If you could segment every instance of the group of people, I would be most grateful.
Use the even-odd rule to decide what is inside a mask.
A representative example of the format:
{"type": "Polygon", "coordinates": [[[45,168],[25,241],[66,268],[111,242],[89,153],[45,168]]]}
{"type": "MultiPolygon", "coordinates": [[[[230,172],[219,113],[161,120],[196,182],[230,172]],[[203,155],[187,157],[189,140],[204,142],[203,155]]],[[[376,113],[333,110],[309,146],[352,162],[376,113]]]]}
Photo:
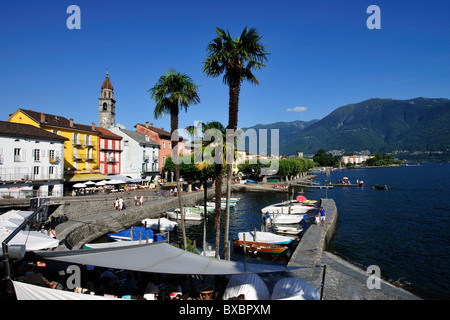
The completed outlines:
{"type": "MultiPolygon", "coordinates": [[[[116,198],[115,202],[114,203],[114,210],[117,211],[115,210],[121,211],[126,209],[126,206],[124,201],[121,196],[120,198],[116,198]]],[[[142,195],[138,198],[138,197],[136,194],[134,197],[134,206],[143,206],[144,198],[142,195]]]]}
{"type": "Polygon", "coordinates": [[[137,206],[142,206],[143,204],[143,198],[142,194],[140,198],[139,197],[139,200],[136,194],[134,197],[134,205],[137,206]]]}

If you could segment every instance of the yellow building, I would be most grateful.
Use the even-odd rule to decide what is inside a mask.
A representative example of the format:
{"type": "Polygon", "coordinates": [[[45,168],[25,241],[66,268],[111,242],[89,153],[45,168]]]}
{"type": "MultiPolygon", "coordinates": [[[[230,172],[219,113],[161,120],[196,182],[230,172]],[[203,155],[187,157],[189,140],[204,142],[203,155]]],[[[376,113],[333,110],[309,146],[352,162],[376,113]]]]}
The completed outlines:
{"type": "Polygon", "coordinates": [[[68,119],[64,117],[42,113],[31,110],[19,109],[11,115],[7,121],[32,125],[69,139],[64,144],[64,158],[55,160],[64,161],[65,177],[65,182],[76,182],[101,180],[107,178],[100,174],[98,163],[99,133],[95,128],[95,122],[91,126],[74,123],[73,119],[68,119]]]}

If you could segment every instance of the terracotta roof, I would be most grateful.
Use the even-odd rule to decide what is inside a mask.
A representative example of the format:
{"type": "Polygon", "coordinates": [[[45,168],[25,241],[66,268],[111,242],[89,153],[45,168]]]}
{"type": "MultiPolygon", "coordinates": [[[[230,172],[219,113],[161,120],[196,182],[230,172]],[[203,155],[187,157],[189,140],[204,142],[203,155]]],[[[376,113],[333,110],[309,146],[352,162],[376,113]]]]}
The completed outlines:
{"type": "Polygon", "coordinates": [[[107,74],[106,78],[103,83],[101,89],[104,90],[102,89],[107,89],[114,90],[114,89],[108,75],[107,74]]]}
{"type": "Polygon", "coordinates": [[[120,136],[116,134],[115,134],[108,130],[100,127],[96,127],[96,130],[100,132],[100,137],[114,139],[118,140],[122,140],[123,138],[120,136]]]}
{"type": "Polygon", "coordinates": [[[138,125],[139,125],[158,134],[160,138],[161,137],[162,137],[170,139],[171,137],[171,133],[162,129],[151,126],[147,126],[142,124],[137,123],[135,127],[138,125]]]}
{"type": "Polygon", "coordinates": [[[0,121],[0,136],[20,137],[27,138],[33,138],[45,140],[58,141],[62,142],[70,140],[69,139],[47,131],[31,125],[2,121],[0,121]]]}
{"type": "Polygon", "coordinates": [[[71,121],[64,117],[38,112],[31,110],[26,110],[20,109],[17,111],[21,111],[33,119],[37,122],[42,125],[57,127],[73,129],[77,130],[93,132],[94,134],[99,132],[92,130],[92,126],[74,123],[72,128],[71,121]]]}

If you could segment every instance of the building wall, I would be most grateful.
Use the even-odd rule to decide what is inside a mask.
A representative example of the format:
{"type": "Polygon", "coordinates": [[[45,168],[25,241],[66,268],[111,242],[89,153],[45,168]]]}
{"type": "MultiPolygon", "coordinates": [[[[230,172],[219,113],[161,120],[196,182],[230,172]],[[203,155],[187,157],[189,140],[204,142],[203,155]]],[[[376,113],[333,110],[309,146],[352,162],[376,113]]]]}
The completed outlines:
{"type": "MultiPolygon", "coordinates": [[[[159,144],[160,148],[159,147],[158,170],[161,174],[165,161],[170,156],[172,156],[172,142],[169,138],[165,138],[159,135],[159,134],[148,128],[137,123],[136,127],[136,131],[144,135],[149,135],[150,139],[154,141],[159,144]]],[[[185,146],[184,142],[179,142],[178,149],[180,154],[184,154],[185,150],[185,146]]]]}
{"type": "Polygon", "coordinates": [[[121,141],[116,139],[111,139],[107,138],[99,137],[99,168],[101,174],[121,174],[121,141]]]}
{"type": "Polygon", "coordinates": [[[30,195],[30,191],[35,190],[35,195],[42,196],[49,196],[48,192],[52,191],[53,195],[62,196],[64,175],[63,158],[63,143],[54,141],[49,141],[37,139],[27,139],[19,137],[0,137],[0,180],[3,184],[0,187],[1,196],[24,197],[30,195]]]}
{"type": "Polygon", "coordinates": [[[93,132],[90,132],[62,127],[59,128],[42,125],[22,112],[20,111],[12,115],[9,121],[11,122],[27,124],[43,129],[69,139],[69,141],[64,142],[64,168],[67,170],[74,170],[83,171],[98,170],[99,166],[98,159],[98,154],[99,136],[93,132]]]}

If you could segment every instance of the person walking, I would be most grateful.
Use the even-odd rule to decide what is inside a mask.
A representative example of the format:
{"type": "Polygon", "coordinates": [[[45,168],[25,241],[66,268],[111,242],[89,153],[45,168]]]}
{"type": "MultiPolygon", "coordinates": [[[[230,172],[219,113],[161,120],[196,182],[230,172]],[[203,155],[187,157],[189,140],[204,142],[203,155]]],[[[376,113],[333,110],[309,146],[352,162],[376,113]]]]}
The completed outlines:
{"type": "Polygon", "coordinates": [[[143,204],[143,195],[141,195],[140,200],[140,205],[142,208],[143,204]]]}
{"type": "Polygon", "coordinates": [[[319,213],[321,225],[323,226],[325,225],[326,215],[326,211],[322,208],[324,207],[320,207],[319,213]]]}
{"type": "Polygon", "coordinates": [[[119,209],[119,201],[117,197],[114,204],[114,209],[115,211],[119,209]]]}

